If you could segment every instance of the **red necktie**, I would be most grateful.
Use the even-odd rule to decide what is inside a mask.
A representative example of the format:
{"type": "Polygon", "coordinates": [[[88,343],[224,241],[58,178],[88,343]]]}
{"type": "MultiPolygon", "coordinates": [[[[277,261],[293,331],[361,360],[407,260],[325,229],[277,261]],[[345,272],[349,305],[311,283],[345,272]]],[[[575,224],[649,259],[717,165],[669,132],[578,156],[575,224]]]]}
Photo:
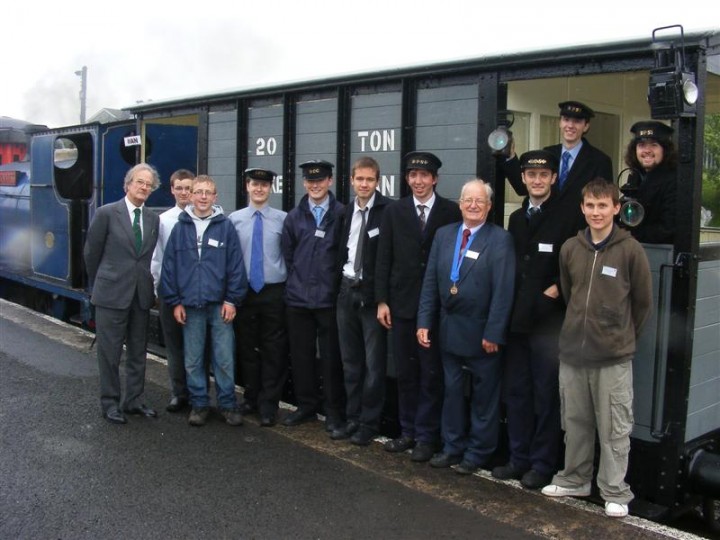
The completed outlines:
{"type": "Polygon", "coordinates": [[[470,229],[464,229],[463,232],[463,236],[460,249],[459,257],[462,258],[464,249],[467,245],[469,237],[470,237],[471,233],[470,229]]]}

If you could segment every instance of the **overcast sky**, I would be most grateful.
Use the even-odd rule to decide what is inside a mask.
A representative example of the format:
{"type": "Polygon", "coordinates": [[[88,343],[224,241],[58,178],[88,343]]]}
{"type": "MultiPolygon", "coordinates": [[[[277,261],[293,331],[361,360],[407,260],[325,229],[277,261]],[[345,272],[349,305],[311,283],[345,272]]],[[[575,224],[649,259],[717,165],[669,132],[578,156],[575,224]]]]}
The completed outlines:
{"type": "Polygon", "coordinates": [[[654,28],[681,23],[686,33],[720,27],[716,9],[702,8],[698,5],[662,1],[654,3],[611,0],[592,2],[500,0],[494,8],[488,0],[274,0],[201,0],[191,1],[124,0],[116,3],[99,0],[33,0],[13,4],[12,10],[25,9],[24,13],[5,13],[3,20],[2,82],[0,86],[0,114],[54,127],[79,123],[81,78],[74,74],[84,66],[88,68],[87,117],[104,107],[123,108],[144,101],[340,74],[572,45],[650,37],[654,28]]]}

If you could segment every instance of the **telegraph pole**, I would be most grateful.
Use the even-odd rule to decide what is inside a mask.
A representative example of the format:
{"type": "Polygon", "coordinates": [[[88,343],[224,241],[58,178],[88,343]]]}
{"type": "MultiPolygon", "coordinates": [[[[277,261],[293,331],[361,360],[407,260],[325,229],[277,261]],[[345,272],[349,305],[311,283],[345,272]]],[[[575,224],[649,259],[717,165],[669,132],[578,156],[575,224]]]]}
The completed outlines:
{"type": "Polygon", "coordinates": [[[87,81],[87,67],[83,66],[81,70],[75,71],[76,75],[81,77],[81,89],[79,94],[80,100],[80,123],[83,124],[85,123],[86,113],[86,103],[87,81]]]}

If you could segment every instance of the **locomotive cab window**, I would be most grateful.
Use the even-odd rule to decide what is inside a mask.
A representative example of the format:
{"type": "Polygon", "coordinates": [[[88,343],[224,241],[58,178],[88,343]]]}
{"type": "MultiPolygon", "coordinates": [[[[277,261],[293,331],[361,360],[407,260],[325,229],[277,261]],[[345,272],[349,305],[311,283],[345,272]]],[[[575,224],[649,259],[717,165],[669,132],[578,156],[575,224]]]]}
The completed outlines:
{"type": "Polygon", "coordinates": [[[72,200],[91,199],[93,192],[93,143],[92,136],[88,133],[80,133],[61,137],[55,140],[54,147],[54,177],[55,187],[61,198],[72,200]]]}

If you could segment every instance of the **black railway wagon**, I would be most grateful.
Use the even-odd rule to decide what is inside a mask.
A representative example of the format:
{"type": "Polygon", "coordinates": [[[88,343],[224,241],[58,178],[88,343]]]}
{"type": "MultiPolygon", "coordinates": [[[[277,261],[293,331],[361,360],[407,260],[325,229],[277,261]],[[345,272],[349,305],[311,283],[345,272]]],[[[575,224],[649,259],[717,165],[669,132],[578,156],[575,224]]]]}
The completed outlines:
{"type": "MultiPolygon", "coordinates": [[[[720,243],[720,172],[720,29],[686,36],[678,26],[656,30],[648,39],[506,55],[337,77],[141,104],[127,109],[135,114],[140,134],[159,123],[183,123],[198,129],[197,171],[213,176],[218,183],[219,202],[227,212],[246,205],[241,172],[248,167],[267,167],[279,173],[271,199],[273,205],[289,211],[304,193],[298,164],[309,159],[327,159],[336,165],[334,190],[344,203],[351,198],[349,179],[351,163],[363,153],[377,158],[382,170],[381,189],[386,196],[399,197],[408,192],[401,173],[401,156],[416,148],[435,152],[443,161],[438,189],[444,196],[457,197],[463,181],[478,176],[492,183],[496,193],[494,221],[502,225],[521,200],[497,174],[495,157],[486,140],[498,126],[511,127],[518,152],[559,142],[557,102],[576,99],[596,110],[588,140],[611,156],[618,175],[632,123],[655,116],[672,123],[679,151],[676,244],[646,246],[653,268],[657,310],[641,341],[635,364],[635,417],[629,478],[637,498],[630,511],[658,520],[669,519],[704,500],[708,521],[715,521],[712,500],[720,498],[720,243]],[[693,104],[683,101],[683,83],[690,79],[699,91],[693,104]]],[[[391,361],[388,375],[394,375],[391,361]]]]}
{"type": "MultiPolygon", "coordinates": [[[[50,163],[33,165],[31,182],[19,173],[12,175],[13,184],[0,191],[0,215],[7,224],[6,203],[22,223],[22,208],[31,208],[32,264],[19,274],[3,264],[1,279],[52,292],[55,297],[71,294],[88,306],[85,276],[77,272],[85,226],[97,206],[119,198],[127,162],[115,171],[107,158],[124,146],[133,145],[134,159],[159,164],[165,183],[171,170],[183,167],[212,175],[218,183],[218,201],[227,213],[246,204],[241,172],[247,167],[265,167],[279,172],[270,203],[288,211],[303,194],[298,164],[309,159],[326,159],[336,164],[335,192],[346,203],[351,197],[349,178],[351,163],[363,153],[377,158],[382,170],[381,189],[386,196],[399,197],[408,192],[401,173],[401,156],[414,149],[434,151],[443,161],[438,189],[446,197],[457,198],[463,181],[478,176],[492,183],[496,194],[492,219],[502,225],[521,200],[498,174],[496,159],[486,140],[497,127],[512,127],[517,153],[559,142],[557,102],[576,98],[596,110],[588,140],[612,157],[618,176],[631,124],[652,117],[667,120],[674,128],[679,157],[675,245],[645,245],[652,266],[656,311],[642,336],[635,362],[635,419],[628,477],[636,497],[630,512],[657,520],[671,519],[702,503],[709,522],[715,526],[714,501],[720,498],[720,29],[684,36],[680,27],[668,27],[645,39],[449,62],[139,104],[127,109],[136,115],[134,125],[117,127],[118,139],[108,146],[101,126],[84,126],[48,131],[33,140],[33,154],[50,163]],[[57,181],[70,176],[39,151],[42,145],[58,149],[55,139],[65,137],[95,158],[83,170],[92,172],[82,196],[62,194],[57,181]],[[73,241],[45,243],[56,225],[73,241]],[[48,275],[35,262],[52,265],[62,258],[58,275],[48,275]],[[42,198],[51,205],[59,223],[47,221],[42,198]],[[50,245],[63,246],[57,253],[41,251],[50,245]],[[75,216],[82,230],[68,221],[75,216]],[[35,259],[37,247],[45,258],[35,259]]],[[[391,361],[387,375],[395,376],[391,361]]]]}

